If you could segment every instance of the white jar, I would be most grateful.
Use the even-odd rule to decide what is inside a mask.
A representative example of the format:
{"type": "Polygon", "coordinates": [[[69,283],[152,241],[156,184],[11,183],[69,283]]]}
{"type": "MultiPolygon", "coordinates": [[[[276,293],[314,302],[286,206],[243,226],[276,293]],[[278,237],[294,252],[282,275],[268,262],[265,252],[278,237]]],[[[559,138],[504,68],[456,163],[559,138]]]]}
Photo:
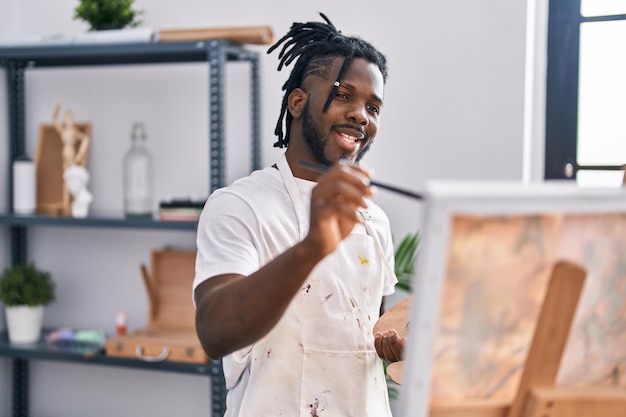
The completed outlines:
{"type": "Polygon", "coordinates": [[[25,156],[16,159],[13,164],[13,213],[21,215],[31,215],[35,213],[36,205],[36,178],[34,162],[29,158],[25,156]]]}

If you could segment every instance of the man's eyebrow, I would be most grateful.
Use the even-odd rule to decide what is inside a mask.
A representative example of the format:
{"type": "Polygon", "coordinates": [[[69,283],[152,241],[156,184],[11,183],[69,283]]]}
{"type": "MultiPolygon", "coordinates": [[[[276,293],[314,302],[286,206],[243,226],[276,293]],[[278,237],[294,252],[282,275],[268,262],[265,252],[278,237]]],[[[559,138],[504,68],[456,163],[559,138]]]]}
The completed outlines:
{"type": "MultiPolygon", "coordinates": [[[[335,81],[333,85],[336,87],[342,86],[343,87],[353,91],[357,88],[353,85],[345,82],[335,81]]],[[[383,99],[376,94],[372,94],[371,97],[375,100],[382,104],[383,103],[383,99]]]]}

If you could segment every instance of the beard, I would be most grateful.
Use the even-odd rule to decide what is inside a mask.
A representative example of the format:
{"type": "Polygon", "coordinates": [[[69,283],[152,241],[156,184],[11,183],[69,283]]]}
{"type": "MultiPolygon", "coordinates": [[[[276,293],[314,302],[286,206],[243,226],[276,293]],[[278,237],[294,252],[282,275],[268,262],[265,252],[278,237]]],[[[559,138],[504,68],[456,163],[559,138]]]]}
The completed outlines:
{"type": "Polygon", "coordinates": [[[332,165],[332,162],[325,155],[325,143],[321,129],[317,123],[312,118],[310,112],[310,103],[307,99],[302,111],[302,132],[304,139],[312,154],[319,162],[327,166],[332,165]]]}
{"type": "MultiPolygon", "coordinates": [[[[319,125],[312,119],[310,111],[310,103],[307,99],[302,111],[302,132],[304,140],[314,157],[322,164],[328,166],[332,165],[334,162],[329,160],[325,153],[326,141],[319,125]]],[[[371,142],[358,152],[355,162],[358,163],[369,149],[371,144],[371,142]]]]}

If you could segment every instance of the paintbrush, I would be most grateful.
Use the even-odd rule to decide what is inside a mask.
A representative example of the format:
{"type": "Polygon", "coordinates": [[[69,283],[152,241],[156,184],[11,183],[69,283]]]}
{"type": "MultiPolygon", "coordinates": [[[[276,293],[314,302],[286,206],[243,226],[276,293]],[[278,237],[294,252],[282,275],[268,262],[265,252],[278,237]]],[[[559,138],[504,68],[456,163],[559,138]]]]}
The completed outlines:
{"type": "MultiPolygon", "coordinates": [[[[415,199],[419,200],[423,200],[424,196],[418,193],[412,191],[399,188],[398,187],[382,183],[377,181],[371,180],[370,184],[379,188],[387,190],[393,192],[415,199]]],[[[324,173],[328,171],[329,167],[325,166],[325,165],[313,163],[305,160],[299,160],[298,163],[301,166],[312,171],[320,173],[324,173]]]]}

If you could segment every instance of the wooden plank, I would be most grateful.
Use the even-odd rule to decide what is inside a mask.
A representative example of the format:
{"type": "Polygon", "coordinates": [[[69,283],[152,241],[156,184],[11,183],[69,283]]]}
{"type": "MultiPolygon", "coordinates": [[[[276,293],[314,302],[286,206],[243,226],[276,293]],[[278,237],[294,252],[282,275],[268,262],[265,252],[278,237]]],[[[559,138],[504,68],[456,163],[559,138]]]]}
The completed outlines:
{"type": "Polygon", "coordinates": [[[169,328],[185,328],[195,332],[195,308],[191,300],[190,289],[194,278],[196,250],[166,249],[161,250],[153,250],[151,256],[150,287],[153,291],[148,294],[148,298],[153,300],[155,304],[152,309],[152,317],[148,322],[150,326],[169,328]]]}
{"type": "Polygon", "coordinates": [[[163,29],[158,31],[157,38],[159,42],[197,41],[211,39],[223,39],[238,43],[266,45],[274,43],[273,29],[269,26],[246,26],[242,27],[213,27],[199,28],[177,29],[163,29]]]}
{"type": "Polygon", "coordinates": [[[563,388],[557,387],[555,388],[535,388],[530,391],[523,417],[622,417],[626,416],[626,390],[618,388],[601,387],[593,388],[563,388]]]}
{"type": "Polygon", "coordinates": [[[430,417],[506,417],[510,407],[510,402],[502,400],[478,399],[439,402],[439,401],[431,403],[430,412],[430,417]]]}
{"type": "Polygon", "coordinates": [[[554,266],[528,355],[518,390],[507,417],[521,417],[524,406],[531,388],[553,386],[560,364],[561,359],[568,337],[586,275],[586,270],[571,262],[560,261],[554,266]]]}

